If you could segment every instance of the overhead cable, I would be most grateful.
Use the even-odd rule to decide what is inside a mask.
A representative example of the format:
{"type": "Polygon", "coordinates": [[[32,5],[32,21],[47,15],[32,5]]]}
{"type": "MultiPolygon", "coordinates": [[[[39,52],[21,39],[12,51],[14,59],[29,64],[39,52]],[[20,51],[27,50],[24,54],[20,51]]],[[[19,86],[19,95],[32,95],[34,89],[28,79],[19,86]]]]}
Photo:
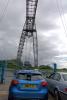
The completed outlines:
{"type": "Polygon", "coordinates": [[[60,11],[60,7],[58,1],[59,0],[56,0],[57,7],[59,14],[61,20],[64,30],[64,31],[67,36],[66,32],[67,34],[66,26],[63,19],[61,9],[60,11]]]}
{"type": "MultiPolygon", "coordinates": [[[[60,9],[63,15],[63,17],[62,15],[63,19],[65,26],[65,30],[66,28],[67,29],[67,25],[66,22],[64,12],[63,3],[62,5],[62,0],[59,0],[59,3],[60,9]]],[[[67,30],[66,30],[66,32],[67,34],[67,30]]]]}
{"type": "Polygon", "coordinates": [[[6,13],[9,3],[10,0],[7,0],[7,4],[6,5],[0,18],[0,23],[2,21],[6,14],[6,13]]]}

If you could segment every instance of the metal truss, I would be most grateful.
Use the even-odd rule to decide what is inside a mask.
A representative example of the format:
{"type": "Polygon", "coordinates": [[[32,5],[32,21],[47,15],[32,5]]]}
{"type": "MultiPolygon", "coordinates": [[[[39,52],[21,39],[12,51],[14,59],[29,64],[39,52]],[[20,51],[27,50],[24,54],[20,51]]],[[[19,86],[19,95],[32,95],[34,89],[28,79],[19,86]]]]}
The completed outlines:
{"type": "Polygon", "coordinates": [[[22,32],[20,39],[18,50],[17,55],[17,61],[20,62],[21,62],[21,57],[23,56],[22,53],[23,55],[23,50],[26,37],[30,37],[28,38],[32,37],[33,39],[33,46],[34,60],[34,66],[38,66],[38,45],[37,34],[35,22],[36,13],[38,0],[26,0],[26,19],[22,32]]]}

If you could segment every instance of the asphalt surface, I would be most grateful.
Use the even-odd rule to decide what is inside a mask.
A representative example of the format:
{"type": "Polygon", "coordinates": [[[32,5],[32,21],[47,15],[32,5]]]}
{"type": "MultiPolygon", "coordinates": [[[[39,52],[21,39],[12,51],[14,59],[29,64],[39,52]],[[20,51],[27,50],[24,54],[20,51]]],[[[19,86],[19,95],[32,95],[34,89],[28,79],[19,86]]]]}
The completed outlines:
{"type": "MultiPolygon", "coordinates": [[[[0,100],[8,100],[8,94],[6,93],[1,93],[0,96],[0,100]]],[[[49,94],[49,99],[47,100],[54,100],[54,98],[50,95],[49,94]]]]}

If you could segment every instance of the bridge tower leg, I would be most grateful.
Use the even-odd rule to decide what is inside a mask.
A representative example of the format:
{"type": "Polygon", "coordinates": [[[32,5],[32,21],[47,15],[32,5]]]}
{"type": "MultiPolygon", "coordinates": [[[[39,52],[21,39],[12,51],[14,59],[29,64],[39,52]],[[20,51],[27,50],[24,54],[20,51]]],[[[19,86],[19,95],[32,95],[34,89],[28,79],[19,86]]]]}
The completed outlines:
{"type": "Polygon", "coordinates": [[[36,28],[35,19],[37,7],[38,0],[26,0],[26,19],[22,32],[20,39],[18,50],[17,55],[17,60],[19,64],[21,62],[21,58],[23,55],[23,50],[26,37],[30,38],[31,36],[33,39],[33,46],[34,60],[34,66],[38,66],[38,46],[37,33],[36,28]]]}

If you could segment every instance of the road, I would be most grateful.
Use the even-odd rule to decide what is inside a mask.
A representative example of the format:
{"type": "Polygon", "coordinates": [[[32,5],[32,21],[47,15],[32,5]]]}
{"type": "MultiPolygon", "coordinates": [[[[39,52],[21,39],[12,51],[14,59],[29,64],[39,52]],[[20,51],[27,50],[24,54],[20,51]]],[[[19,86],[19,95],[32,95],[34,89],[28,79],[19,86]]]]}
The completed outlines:
{"type": "MultiPolygon", "coordinates": [[[[6,93],[1,93],[0,96],[0,100],[8,100],[8,94],[6,93]]],[[[54,100],[54,99],[50,94],[49,96],[49,100],[54,100]]]]}

